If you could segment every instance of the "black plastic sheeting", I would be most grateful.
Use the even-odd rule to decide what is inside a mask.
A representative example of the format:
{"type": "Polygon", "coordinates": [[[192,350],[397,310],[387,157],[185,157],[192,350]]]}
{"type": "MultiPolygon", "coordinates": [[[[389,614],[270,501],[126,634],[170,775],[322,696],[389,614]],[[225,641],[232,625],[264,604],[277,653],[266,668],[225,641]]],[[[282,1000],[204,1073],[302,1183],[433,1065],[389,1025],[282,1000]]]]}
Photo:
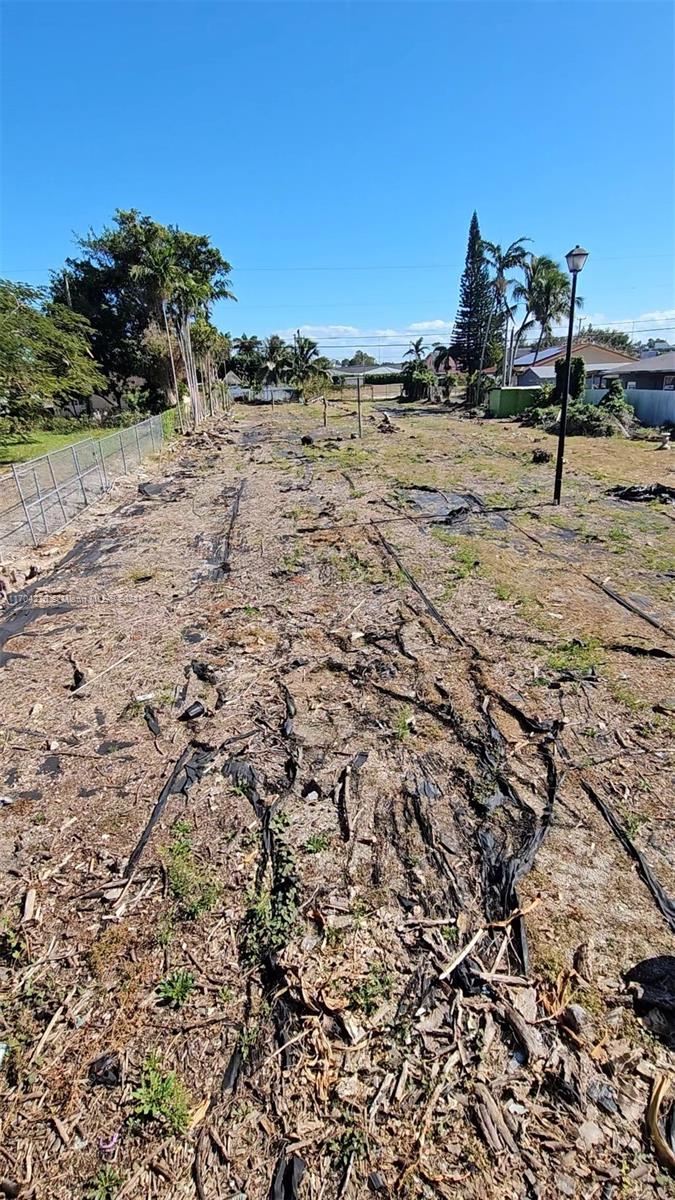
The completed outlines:
{"type": "Polygon", "coordinates": [[[659,483],[640,485],[617,486],[609,489],[609,493],[619,500],[648,502],[656,499],[664,502],[675,501],[675,488],[659,483]]]}
{"type": "Polygon", "coordinates": [[[638,866],[638,871],[660,910],[674,933],[675,931],[675,901],[669,897],[660,883],[654,875],[645,858],[635,845],[609,805],[595,790],[588,782],[582,781],[583,789],[599,810],[612,831],[638,866]]]}
{"type": "Polygon", "coordinates": [[[125,873],[127,878],[133,873],[144,851],[153,829],[159,820],[169,798],[173,795],[181,794],[186,795],[190,788],[201,779],[205,772],[210,767],[217,752],[214,747],[193,741],[183,752],[177,761],[168,780],[164,785],[141,837],[130,856],[125,873]]]}
{"type": "Polygon", "coordinates": [[[305,1173],[306,1165],[302,1159],[296,1154],[291,1155],[289,1159],[283,1151],[277,1162],[270,1191],[270,1200],[297,1200],[299,1185],[305,1173]]]}

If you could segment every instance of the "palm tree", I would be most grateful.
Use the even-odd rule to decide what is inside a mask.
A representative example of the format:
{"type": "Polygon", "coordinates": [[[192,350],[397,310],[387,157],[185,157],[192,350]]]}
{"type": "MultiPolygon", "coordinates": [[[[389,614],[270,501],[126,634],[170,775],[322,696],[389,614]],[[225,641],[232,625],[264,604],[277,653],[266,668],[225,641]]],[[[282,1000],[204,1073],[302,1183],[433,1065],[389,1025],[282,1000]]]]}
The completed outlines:
{"type": "Polygon", "coordinates": [[[438,343],[433,346],[433,365],[436,373],[447,372],[452,363],[454,368],[454,357],[451,346],[445,346],[438,343]]]}
{"type": "Polygon", "coordinates": [[[427,348],[423,344],[424,339],[421,337],[411,342],[410,347],[405,353],[404,357],[412,357],[416,362],[420,362],[424,356],[427,348]]]}
{"type": "Polygon", "coordinates": [[[233,346],[237,359],[237,366],[242,375],[249,384],[254,384],[260,372],[262,356],[262,341],[255,335],[249,335],[243,334],[233,340],[233,346]]]}
{"type": "Polygon", "coordinates": [[[311,339],[300,334],[299,329],[295,336],[292,351],[292,374],[300,384],[315,372],[315,360],[320,357],[317,343],[311,339]]]}
{"type": "Polygon", "coordinates": [[[523,280],[516,283],[513,288],[512,298],[516,306],[523,303],[525,307],[524,315],[514,337],[514,358],[517,353],[523,334],[537,322],[534,315],[543,279],[548,272],[559,271],[558,265],[549,256],[529,254],[522,268],[523,274],[523,280]]]}
{"type": "MultiPolygon", "coordinates": [[[[569,314],[571,291],[570,279],[554,260],[542,255],[539,259],[533,257],[533,264],[526,274],[525,284],[517,297],[526,302],[526,316],[531,313],[532,321],[540,326],[540,334],[535,350],[532,366],[535,365],[545,336],[551,337],[553,325],[561,320],[569,314]]],[[[581,308],[583,301],[579,296],[576,301],[576,306],[581,308]]]]}
{"type": "Polygon", "coordinates": [[[280,336],[275,334],[266,339],[262,348],[264,379],[265,383],[271,386],[277,385],[287,378],[292,367],[292,355],[291,348],[280,336]]]}
{"type": "Polygon", "coordinates": [[[132,266],[130,274],[135,279],[147,284],[152,295],[155,312],[159,322],[160,315],[166,335],[176,402],[178,407],[179,425],[182,433],[184,429],[182,409],[180,403],[177,375],[167,314],[167,307],[173,301],[179,274],[173,249],[166,238],[156,237],[146,248],[141,262],[132,266]]]}
{"type": "Polygon", "coordinates": [[[524,243],[530,239],[521,236],[503,250],[500,244],[483,241],[482,246],[485,259],[495,272],[493,282],[494,292],[492,305],[482,347],[478,375],[481,375],[495,311],[498,307],[502,309],[505,319],[504,342],[504,364],[507,357],[508,327],[511,311],[506,301],[507,291],[512,282],[506,278],[506,271],[522,268],[527,258],[527,252],[524,243]]]}

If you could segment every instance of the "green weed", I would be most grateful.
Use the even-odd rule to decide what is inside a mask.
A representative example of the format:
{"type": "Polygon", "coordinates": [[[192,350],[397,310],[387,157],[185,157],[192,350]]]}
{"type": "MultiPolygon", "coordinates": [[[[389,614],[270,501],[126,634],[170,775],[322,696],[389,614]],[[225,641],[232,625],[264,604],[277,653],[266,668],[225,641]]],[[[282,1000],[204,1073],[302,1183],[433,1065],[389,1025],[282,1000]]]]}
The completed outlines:
{"type": "Polygon", "coordinates": [[[383,1001],[390,998],[393,983],[391,975],[385,970],[382,964],[373,964],[370,969],[364,981],[350,992],[349,999],[352,1006],[368,1016],[372,1015],[383,1001]]]}
{"type": "Polygon", "coordinates": [[[195,919],[214,907],[218,899],[219,889],[209,874],[200,867],[194,860],[190,835],[191,827],[187,822],[180,820],[175,823],[172,832],[172,838],[167,851],[167,876],[171,892],[177,902],[180,915],[186,919],[195,919]]]}
{"type": "Polygon", "coordinates": [[[172,1008],[179,1009],[188,999],[195,987],[195,979],[192,972],[182,969],[177,969],[159,983],[157,989],[160,999],[172,1008]]]}
{"type": "Polygon", "coordinates": [[[155,1121],[167,1126],[175,1135],[186,1132],[189,1120],[189,1096],[184,1086],[173,1071],[164,1071],[159,1057],[151,1052],[142,1064],[140,1086],[131,1094],[134,1101],[133,1113],[138,1118],[155,1121]]]}
{"type": "Polygon", "coordinates": [[[548,655],[547,663],[550,668],[560,671],[576,671],[583,672],[604,664],[605,658],[600,641],[593,637],[572,639],[572,640],[557,647],[548,655]]]}
{"type": "Polygon", "coordinates": [[[409,706],[404,706],[398,714],[394,722],[393,728],[396,738],[400,741],[404,741],[409,737],[411,730],[412,716],[412,712],[409,706]]]}
{"type": "Polygon", "coordinates": [[[352,1159],[360,1159],[366,1152],[366,1140],[361,1130],[352,1125],[342,1133],[339,1139],[331,1140],[327,1146],[335,1167],[343,1171],[347,1169],[352,1159]]]}
{"type": "Polygon", "coordinates": [[[326,850],[330,843],[329,838],[324,834],[317,834],[309,837],[305,843],[304,848],[308,854],[317,854],[326,850]]]}
{"type": "Polygon", "coordinates": [[[0,960],[12,965],[20,963],[27,955],[27,948],[25,940],[21,932],[14,927],[9,917],[3,916],[0,920],[0,960]]]}
{"type": "Polygon", "coordinates": [[[95,1177],[90,1181],[85,1190],[85,1200],[115,1200],[124,1180],[122,1174],[111,1165],[107,1164],[101,1168],[95,1177]]]}

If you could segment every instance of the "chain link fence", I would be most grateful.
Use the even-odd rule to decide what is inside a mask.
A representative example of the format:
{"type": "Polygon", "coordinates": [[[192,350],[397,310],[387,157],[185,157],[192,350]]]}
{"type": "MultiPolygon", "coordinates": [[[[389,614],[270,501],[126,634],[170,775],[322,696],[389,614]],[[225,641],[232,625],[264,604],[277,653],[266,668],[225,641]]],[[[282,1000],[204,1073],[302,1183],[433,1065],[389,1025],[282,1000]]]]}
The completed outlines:
{"type": "Polygon", "coordinates": [[[87,438],[64,448],[13,466],[7,474],[0,477],[0,547],[8,546],[39,545],[46,537],[59,531],[85,507],[109,490],[114,480],[126,474],[146,457],[161,448],[164,437],[161,415],[156,415],[138,423],[97,439],[87,438]]]}

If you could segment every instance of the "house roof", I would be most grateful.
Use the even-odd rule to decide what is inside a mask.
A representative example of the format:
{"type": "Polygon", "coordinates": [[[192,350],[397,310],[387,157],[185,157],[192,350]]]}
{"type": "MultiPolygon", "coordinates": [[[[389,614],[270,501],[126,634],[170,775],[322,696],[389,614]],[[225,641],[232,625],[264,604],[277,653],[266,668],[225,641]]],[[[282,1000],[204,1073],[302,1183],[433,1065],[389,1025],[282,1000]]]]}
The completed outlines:
{"type": "Polygon", "coordinates": [[[655,373],[660,372],[675,373],[675,350],[657,356],[626,363],[611,364],[612,373],[655,373]]]}
{"type": "MultiPolygon", "coordinates": [[[[636,364],[624,364],[612,362],[610,363],[586,363],[586,374],[604,373],[607,374],[613,374],[618,370],[630,369],[636,364]]],[[[535,365],[525,369],[525,375],[528,371],[532,371],[538,378],[547,380],[555,378],[555,364],[550,362],[542,364],[538,361],[535,365]]]]}
{"type": "Polygon", "coordinates": [[[537,363],[544,363],[549,360],[558,356],[565,348],[561,343],[539,351],[537,355],[535,350],[518,356],[514,361],[514,367],[524,366],[528,366],[532,364],[536,355],[537,363]]]}
{"type": "MultiPolygon", "coordinates": [[[[591,339],[581,339],[573,341],[572,354],[582,351],[597,351],[599,363],[603,361],[603,355],[614,354],[622,356],[623,360],[630,365],[635,361],[621,351],[617,351],[600,343],[595,342],[591,339]]],[[[536,356],[536,364],[554,361],[564,355],[566,347],[564,341],[539,352],[536,356]]],[[[515,369],[529,366],[534,363],[536,351],[532,351],[518,357],[513,364],[515,369]]],[[[616,357],[613,361],[617,361],[616,357]]]]}

